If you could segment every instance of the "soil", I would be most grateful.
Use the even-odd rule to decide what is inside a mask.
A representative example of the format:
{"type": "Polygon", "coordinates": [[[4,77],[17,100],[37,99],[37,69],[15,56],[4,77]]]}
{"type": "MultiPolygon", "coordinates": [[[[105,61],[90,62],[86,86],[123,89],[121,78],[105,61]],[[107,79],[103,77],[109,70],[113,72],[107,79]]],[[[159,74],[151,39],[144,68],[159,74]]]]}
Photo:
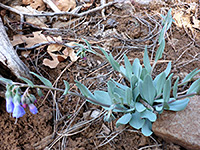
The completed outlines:
{"type": "MultiPolygon", "coordinates": [[[[47,98],[43,99],[38,98],[37,105],[39,111],[37,115],[32,115],[27,109],[27,113],[16,121],[11,115],[6,112],[5,104],[5,100],[0,100],[0,150],[36,150],[45,149],[88,150],[92,149],[107,150],[135,150],[139,149],[154,150],[180,150],[185,148],[178,145],[165,141],[154,135],[146,137],[139,132],[128,126],[115,127],[115,121],[108,123],[103,121],[103,108],[89,103],[77,97],[71,96],[61,97],[61,93],[48,94],[47,98]],[[95,119],[90,116],[96,112],[101,115],[95,119]]],[[[167,11],[172,7],[172,16],[176,9],[183,9],[186,16],[190,18],[194,15],[200,22],[200,14],[198,10],[194,12],[190,10],[192,1],[199,6],[198,0],[188,0],[179,2],[171,1],[161,4],[154,3],[148,6],[141,5],[137,3],[128,3],[108,7],[105,11],[106,20],[105,21],[99,11],[80,18],[71,18],[72,23],[68,23],[57,31],[43,30],[43,33],[53,36],[61,35],[66,43],[73,41],[84,44],[82,38],[86,39],[94,46],[98,45],[105,48],[109,52],[111,52],[116,59],[121,60],[124,52],[132,63],[135,58],[139,58],[142,62],[144,47],[148,44],[149,56],[151,57],[155,56],[155,52],[157,48],[156,44],[161,26],[161,18],[159,14],[161,13],[166,15],[167,11]]],[[[56,85],[58,88],[64,88],[63,80],[69,81],[72,91],[77,89],[74,85],[74,80],[78,80],[89,88],[92,92],[95,90],[106,90],[106,84],[109,79],[114,79],[123,83],[125,82],[118,73],[114,72],[110,65],[107,65],[106,62],[99,57],[89,53],[86,54],[86,60],[80,58],[73,63],[69,58],[59,64],[54,70],[47,67],[42,64],[44,58],[51,58],[45,53],[46,47],[40,48],[33,49],[27,58],[22,56],[22,51],[17,51],[20,57],[32,72],[40,73],[53,82],[61,75],[56,85]]],[[[200,23],[198,28],[180,27],[174,22],[166,37],[166,47],[162,58],[158,63],[154,71],[154,75],[158,74],[166,68],[168,62],[172,60],[172,72],[175,76],[179,76],[182,80],[185,75],[196,68],[200,69],[199,65],[200,57],[200,23]]],[[[28,34],[34,31],[39,30],[31,26],[25,26],[24,34],[28,34]]],[[[51,22],[50,26],[56,26],[55,23],[59,21],[63,23],[62,19],[51,22]]],[[[95,2],[89,9],[99,6],[99,1],[95,2]]],[[[12,40],[13,33],[8,28],[8,34],[12,40]]],[[[35,83],[40,84],[39,80],[35,79],[35,83]]],[[[116,118],[122,114],[114,114],[116,118]]],[[[187,24],[194,24],[191,20],[187,24]]],[[[46,95],[49,91],[42,91],[46,95]]],[[[8,14],[12,19],[13,15],[8,14]]],[[[100,50],[95,48],[96,52],[100,50]]]]}

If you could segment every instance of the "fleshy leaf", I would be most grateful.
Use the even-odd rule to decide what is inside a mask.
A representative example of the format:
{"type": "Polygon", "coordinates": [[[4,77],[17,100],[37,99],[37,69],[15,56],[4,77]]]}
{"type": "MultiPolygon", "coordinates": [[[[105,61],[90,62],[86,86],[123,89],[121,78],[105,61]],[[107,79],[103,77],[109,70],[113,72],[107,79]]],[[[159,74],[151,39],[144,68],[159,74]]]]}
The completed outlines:
{"type": "Polygon", "coordinates": [[[129,123],[130,119],[131,121],[132,115],[129,113],[126,114],[122,116],[122,117],[118,119],[116,123],[116,127],[119,127],[120,125],[129,123]]]}
{"type": "Polygon", "coordinates": [[[167,104],[169,105],[169,109],[168,110],[176,111],[180,111],[184,109],[186,109],[184,108],[188,105],[189,101],[189,98],[188,98],[181,100],[177,100],[174,102],[167,104]]]}
{"type": "Polygon", "coordinates": [[[145,77],[143,82],[140,82],[140,93],[143,99],[145,100],[151,105],[153,104],[156,93],[156,90],[154,86],[151,78],[150,75],[146,75],[146,77],[145,77]]]}
{"type": "Polygon", "coordinates": [[[151,73],[152,68],[151,67],[148,54],[147,50],[147,46],[145,46],[144,57],[143,58],[143,62],[145,67],[149,74],[150,73],[151,73]]]}
{"type": "Polygon", "coordinates": [[[164,51],[165,47],[165,39],[163,38],[162,37],[160,45],[157,50],[155,58],[155,60],[154,65],[161,57],[162,59],[162,55],[164,51]]]}
{"type": "MultiPolygon", "coordinates": [[[[78,81],[74,81],[76,82],[76,86],[80,89],[81,93],[86,97],[94,98],[93,94],[89,91],[89,89],[79,82],[78,81]]],[[[88,99],[88,101],[89,101],[89,100],[88,99]]]]}
{"type": "Polygon", "coordinates": [[[1,77],[0,80],[1,81],[5,83],[12,84],[13,84],[13,81],[12,80],[1,77]]]}
{"type": "Polygon", "coordinates": [[[168,102],[170,98],[171,85],[171,81],[168,79],[165,84],[163,90],[163,94],[164,104],[164,108],[166,108],[167,107],[168,109],[168,102]]]}
{"type": "Polygon", "coordinates": [[[164,72],[165,72],[166,78],[168,76],[171,70],[171,62],[169,62],[167,66],[167,67],[164,72]]]}
{"type": "Polygon", "coordinates": [[[39,81],[42,81],[46,86],[51,87],[52,87],[52,83],[47,79],[33,72],[29,72],[34,75],[39,79],[41,80],[39,81]]]}
{"type": "Polygon", "coordinates": [[[187,94],[194,93],[199,93],[200,91],[200,79],[199,79],[194,82],[192,84],[189,89],[188,88],[187,94]]]}
{"type": "Polygon", "coordinates": [[[129,123],[132,127],[136,129],[140,129],[144,124],[145,120],[143,119],[141,119],[141,114],[139,112],[135,111],[136,112],[132,114],[132,117],[130,121],[129,122],[129,123]]]}
{"type": "MultiPolygon", "coordinates": [[[[200,70],[197,70],[197,68],[195,69],[186,76],[182,81],[182,83],[189,81],[196,75],[200,72],[200,70]]],[[[185,86],[187,84],[186,82],[185,86]]]]}
{"type": "Polygon", "coordinates": [[[135,106],[137,111],[140,112],[144,112],[142,111],[146,110],[146,108],[142,103],[136,102],[135,106]]]}
{"type": "Polygon", "coordinates": [[[148,136],[149,136],[154,132],[150,131],[152,130],[152,123],[147,119],[145,119],[145,122],[143,126],[142,125],[142,130],[141,130],[143,134],[143,135],[148,136]]]}
{"type": "Polygon", "coordinates": [[[156,88],[157,94],[157,96],[161,94],[162,91],[166,80],[166,76],[165,72],[163,72],[157,76],[154,80],[155,81],[153,81],[156,88]]]}
{"type": "Polygon", "coordinates": [[[129,106],[132,102],[133,100],[132,90],[129,88],[128,87],[125,91],[125,100],[129,106]]]}
{"type": "Polygon", "coordinates": [[[126,76],[129,80],[130,81],[131,80],[132,72],[132,67],[130,61],[129,61],[127,56],[125,55],[124,54],[124,59],[126,71],[126,76]]]}
{"type": "Polygon", "coordinates": [[[142,71],[142,67],[138,58],[137,57],[134,61],[132,66],[134,75],[138,78],[140,78],[142,71]]]}
{"type": "Polygon", "coordinates": [[[63,94],[64,95],[66,95],[68,93],[70,86],[68,82],[64,80],[63,81],[65,86],[65,90],[63,94]]]}
{"type": "Polygon", "coordinates": [[[151,111],[150,111],[146,109],[145,111],[141,113],[141,117],[143,118],[147,118],[148,119],[152,122],[155,122],[157,118],[156,114],[151,111]]]}
{"type": "Polygon", "coordinates": [[[34,86],[33,82],[28,79],[23,77],[19,77],[19,79],[23,80],[25,82],[31,87],[33,87],[34,86]]]}
{"type": "Polygon", "coordinates": [[[173,88],[173,95],[176,100],[177,95],[178,85],[179,77],[178,77],[175,82],[173,88]]]}

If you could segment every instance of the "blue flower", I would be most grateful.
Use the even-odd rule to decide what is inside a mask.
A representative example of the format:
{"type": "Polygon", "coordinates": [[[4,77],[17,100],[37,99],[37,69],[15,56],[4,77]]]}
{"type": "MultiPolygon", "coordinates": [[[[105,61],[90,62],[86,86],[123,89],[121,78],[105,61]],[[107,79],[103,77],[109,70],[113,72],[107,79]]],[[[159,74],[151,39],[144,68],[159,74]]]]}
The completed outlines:
{"type": "Polygon", "coordinates": [[[7,97],[6,98],[6,110],[8,113],[12,113],[14,108],[14,105],[12,100],[13,100],[11,96],[7,97]]]}
{"type": "Polygon", "coordinates": [[[14,104],[14,108],[12,116],[17,118],[21,117],[25,114],[25,110],[24,109],[17,100],[14,104]]]}
{"type": "Polygon", "coordinates": [[[32,114],[36,114],[38,111],[35,105],[33,104],[29,104],[29,109],[32,114]]]}

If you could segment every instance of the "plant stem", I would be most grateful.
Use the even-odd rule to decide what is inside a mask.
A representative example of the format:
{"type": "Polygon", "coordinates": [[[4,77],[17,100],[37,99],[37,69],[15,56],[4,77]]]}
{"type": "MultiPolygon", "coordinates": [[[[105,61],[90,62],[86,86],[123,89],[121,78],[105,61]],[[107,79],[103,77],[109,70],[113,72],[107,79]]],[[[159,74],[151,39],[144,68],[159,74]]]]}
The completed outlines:
{"type": "MultiPolygon", "coordinates": [[[[27,84],[20,83],[16,82],[13,82],[14,85],[17,85],[21,87],[37,88],[45,89],[54,90],[62,92],[66,91],[65,90],[58,88],[50,87],[43,85],[35,85],[32,87],[31,87],[27,84]]],[[[112,106],[105,104],[104,104],[93,99],[82,95],[74,92],[68,91],[68,94],[71,95],[80,97],[84,99],[86,99],[98,105],[102,105],[101,106],[110,108],[112,106]]],[[[116,107],[115,109],[121,110],[125,110],[122,108],[116,107]]]]}

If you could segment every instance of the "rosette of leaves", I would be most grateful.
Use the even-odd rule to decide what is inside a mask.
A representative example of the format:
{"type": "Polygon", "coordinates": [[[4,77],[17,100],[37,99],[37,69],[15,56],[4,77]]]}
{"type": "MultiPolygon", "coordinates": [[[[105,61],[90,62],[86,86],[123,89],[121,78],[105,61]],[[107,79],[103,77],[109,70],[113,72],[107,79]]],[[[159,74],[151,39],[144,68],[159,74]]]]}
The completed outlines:
{"type": "MultiPolygon", "coordinates": [[[[107,110],[107,112],[104,118],[105,121],[110,121],[115,118],[111,112],[121,112],[125,114],[117,120],[116,125],[117,126],[124,124],[128,124],[136,129],[141,129],[141,132],[146,136],[150,136],[152,133],[152,123],[156,121],[157,117],[157,114],[161,114],[164,110],[179,111],[184,109],[187,105],[189,101],[188,96],[192,96],[198,94],[200,90],[200,79],[194,82],[189,89],[186,95],[178,96],[178,87],[185,85],[190,81],[191,81],[194,76],[200,72],[200,70],[195,69],[195,70],[186,76],[180,84],[178,84],[179,80],[178,77],[172,87],[172,78],[173,74],[170,74],[171,68],[171,62],[168,63],[167,68],[153,79],[152,74],[154,68],[157,62],[162,56],[165,46],[165,39],[164,37],[166,32],[170,27],[173,21],[171,14],[171,8],[166,16],[163,16],[163,23],[162,21],[163,28],[160,33],[158,41],[159,46],[157,50],[153,65],[151,67],[146,46],[143,60],[144,68],[140,63],[140,61],[137,57],[134,61],[132,65],[125,54],[124,59],[125,66],[120,65],[113,57],[111,53],[109,54],[103,49],[99,47],[102,52],[115,71],[120,72],[129,82],[131,86],[123,85],[111,79],[107,84],[107,92],[103,91],[94,91],[93,95],[85,86],[78,82],[77,81],[77,86],[80,90],[83,95],[89,98],[94,99],[100,103],[91,103],[97,104],[101,103],[103,108],[107,110]]],[[[91,51],[91,46],[89,46],[89,47],[91,51]]],[[[90,100],[87,101],[91,102],[90,100]]]]}

